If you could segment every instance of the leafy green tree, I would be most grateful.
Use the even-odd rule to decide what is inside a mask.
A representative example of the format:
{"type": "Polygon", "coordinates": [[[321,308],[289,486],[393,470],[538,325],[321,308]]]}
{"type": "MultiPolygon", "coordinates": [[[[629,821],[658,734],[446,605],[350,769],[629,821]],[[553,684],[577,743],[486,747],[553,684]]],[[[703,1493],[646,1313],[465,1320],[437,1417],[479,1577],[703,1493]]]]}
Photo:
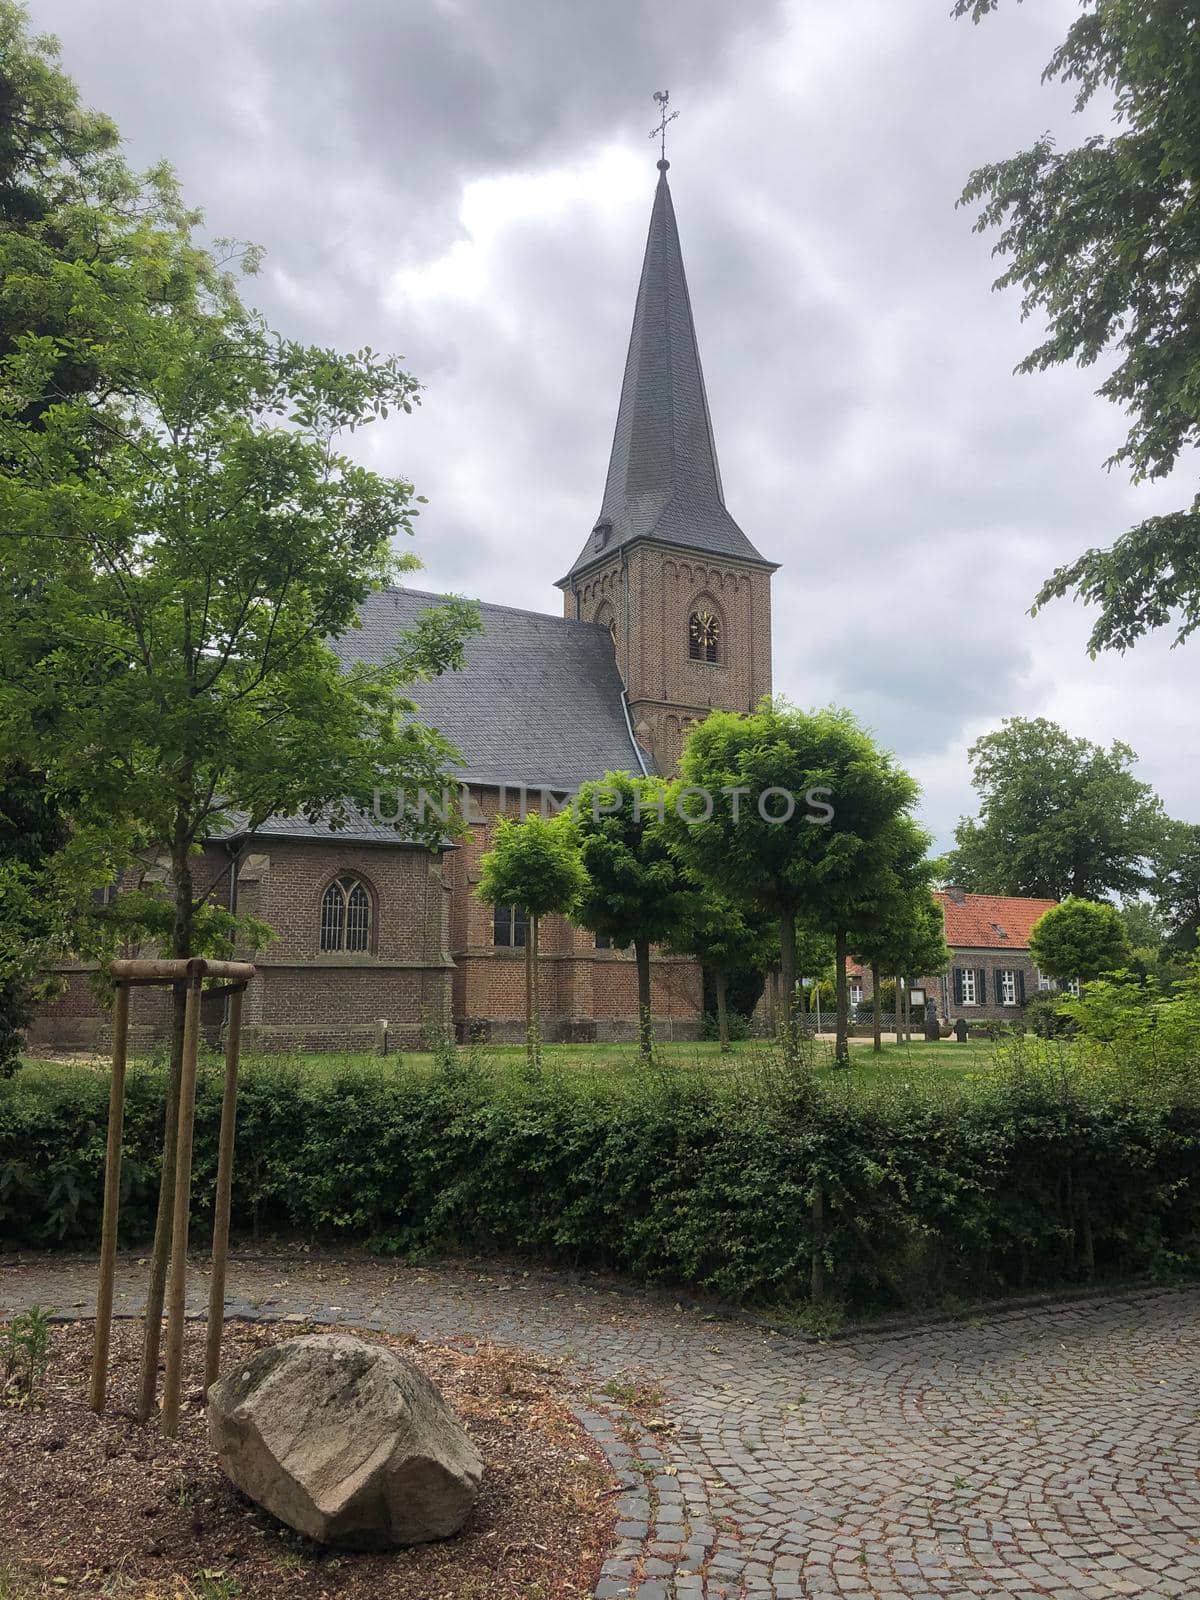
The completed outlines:
{"type": "Polygon", "coordinates": [[[525,908],[528,919],[525,949],[527,1053],[530,1072],[536,1072],[541,1061],[540,989],[538,965],[540,921],[550,914],[571,915],[588,886],[570,813],[563,813],[549,821],[531,813],[522,821],[500,817],[491,850],[483,858],[480,882],[475,893],[491,905],[516,905],[525,908]]]}
{"type": "MultiPolygon", "coordinates": [[[[366,595],[415,562],[392,553],[392,537],[412,531],[412,486],[361,467],[345,450],[346,434],[416,400],[416,384],[392,358],[306,347],[278,336],[242,304],[232,277],[197,244],[167,172],[137,183],[116,157],[103,119],[83,119],[90,147],[55,156],[55,133],[9,107],[9,138],[26,142],[25,166],[5,192],[11,208],[40,193],[46,212],[0,235],[0,505],[4,580],[0,587],[0,749],[19,749],[53,796],[72,793],[72,830],[109,832],[158,844],[170,857],[171,955],[193,954],[199,917],[220,885],[196,886],[192,863],[203,841],[237,817],[251,833],[272,813],[325,817],[335,829],[382,790],[436,786],[455,753],[416,719],[405,685],[457,664],[472,615],[464,606],[439,608],[380,665],[342,667],[331,642],[350,630],[366,595]],[[59,182],[61,203],[45,199],[59,182]]],[[[22,42],[19,9],[6,8],[0,37],[7,88],[74,106],[44,47],[22,42]]],[[[183,996],[176,996],[162,1196],[168,1192],[182,1044],[183,996]]],[[[161,1303],[161,1255],[156,1245],[151,1304],[161,1303]]]]}
{"type": "Polygon", "coordinates": [[[1061,982],[1076,980],[1085,984],[1101,976],[1129,968],[1132,952],[1120,913],[1112,904],[1071,898],[1045,912],[1030,932],[1030,951],[1040,971],[1061,982]]]}
{"type": "Polygon", "coordinates": [[[1189,952],[1195,950],[1200,942],[1200,825],[1172,822],[1167,827],[1155,861],[1151,888],[1164,929],[1165,939],[1175,950],[1189,952]]]}
{"type": "Polygon", "coordinates": [[[888,831],[916,800],[916,783],[842,710],[802,713],[783,704],[766,702],[751,716],[715,711],[691,731],[680,760],[684,793],[694,788],[712,810],[687,829],[687,852],[694,869],[735,898],[768,908],[779,919],[785,1043],[790,1054],[795,1050],[796,919],[833,936],[839,977],[837,1059],[848,1060],[848,997],[844,971],[849,929],[853,927],[868,886],[887,863],[888,831]]]}
{"type": "Polygon", "coordinates": [[[940,863],[947,880],[968,891],[1061,899],[1071,895],[1094,899],[1110,893],[1133,894],[1148,882],[1148,864],[1161,839],[1164,820],[1161,804],[1151,788],[1132,774],[1135,752],[1116,741],[1107,750],[1068,733],[1048,719],[1011,718],[970,747],[974,787],[981,800],[979,817],[962,819],[955,832],[956,846],[940,863]]]}
{"type": "MultiPolygon", "coordinates": [[[[1076,111],[1112,101],[1114,133],[1090,135],[1074,148],[1059,151],[1048,134],[1010,158],[978,168],[969,179],[962,201],[982,205],[976,230],[999,229],[996,251],[1007,263],[997,285],[1021,287],[1023,316],[1044,315],[1047,333],[1018,369],[1029,373],[1071,362],[1087,367],[1104,357],[1107,374],[1098,391],[1132,419],[1128,436],[1108,464],[1128,467],[1135,482],[1165,477],[1200,439],[1200,301],[1195,286],[1200,247],[1194,191],[1200,166],[1200,120],[1196,115],[1200,62],[1200,38],[1192,6],[1167,0],[1085,0],[1043,76],[1076,86],[1076,111]]],[[[1185,508],[1141,521],[1107,549],[1093,548],[1049,577],[1037,597],[1037,606],[1070,593],[1100,609],[1090,637],[1090,650],[1126,649],[1149,630],[1172,625],[1179,643],[1200,626],[1200,498],[1194,497],[1185,508]]],[[[999,0],[957,0],[956,13],[981,19],[999,0]]]]}
{"type": "Polygon", "coordinates": [[[748,973],[765,974],[778,956],[778,932],[773,918],[734,900],[698,880],[694,880],[684,918],[668,940],[669,948],[676,953],[693,956],[714,982],[719,1045],[722,1053],[730,1051],[729,1000],[730,981],[734,975],[748,973]]]}
{"type": "Polygon", "coordinates": [[[640,1056],[646,1061],[653,1055],[653,1038],[650,951],[653,945],[666,943],[677,933],[688,913],[691,890],[670,847],[667,820],[668,786],[660,780],[615,772],[582,787],[575,808],[577,835],[588,884],[573,916],[580,925],[608,938],[617,946],[633,946],[637,970],[640,1056]]]}
{"type": "Polygon", "coordinates": [[[46,863],[58,858],[67,845],[69,834],[61,811],[48,800],[41,776],[17,761],[0,771],[0,938],[8,956],[0,972],[0,1076],[8,1076],[15,1068],[24,1030],[30,1021],[38,995],[39,967],[57,929],[45,878],[46,863]]]}
{"type": "MultiPolygon", "coordinates": [[[[945,970],[950,958],[944,935],[944,919],[941,906],[931,894],[928,882],[918,882],[881,908],[870,925],[853,936],[854,953],[859,961],[869,964],[872,974],[872,994],[880,996],[882,974],[887,973],[895,977],[895,1023],[898,1042],[903,1034],[901,995],[906,991],[907,981],[917,977],[934,976],[945,970]]],[[[875,1053],[881,1050],[881,1006],[877,1004],[873,1009],[875,1053]]]]}

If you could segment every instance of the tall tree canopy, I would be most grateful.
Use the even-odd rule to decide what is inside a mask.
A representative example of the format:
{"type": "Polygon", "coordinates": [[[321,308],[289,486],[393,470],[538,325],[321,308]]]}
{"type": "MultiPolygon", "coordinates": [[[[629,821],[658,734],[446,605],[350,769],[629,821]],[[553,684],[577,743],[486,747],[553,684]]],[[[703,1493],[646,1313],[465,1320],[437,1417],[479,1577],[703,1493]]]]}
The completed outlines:
{"type": "Polygon", "coordinates": [[[1161,846],[1155,857],[1151,889],[1168,941],[1177,950],[1194,951],[1200,943],[1200,825],[1172,822],[1166,828],[1161,846]]]}
{"type": "MultiPolygon", "coordinates": [[[[1200,174],[1200,35],[1193,6],[1174,0],[1084,0],[1043,76],[1075,85],[1077,111],[1099,96],[1113,98],[1115,134],[1090,136],[1074,149],[1058,150],[1048,134],[1014,157],[981,167],[970,176],[962,201],[982,205],[977,230],[1000,229],[995,251],[1008,263],[996,286],[1020,286],[1023,315],[1044,315],[1047,334],[1020,366],[1026,372],[1112,357],[1111,370],[1098,390],[1131,418],[1127,439],[1109,463],[1128,467],[1135,481],[1165,477],[1200,440],[1200,217],[1195,200],[1200,174]]],[[[1149,630],[1171,625],[1180,643],[1200,625],[1200,495],[1183,508],[1142,521],[1106,548],[1093,548],[1049,577],[1037,597],[1037,605],[1071,593],[1099,609],[1090,640],[1090,650],[1126,649],[1149,630]]],[[[957,0],[956,13],[979,19],[997,8],[998,0],[957,0]]]]}
{"type": "Polygon", "coordinates": [[[955,832],[956,846],[941,863],[945,879],[969,891],[1061,899],[1069,895],[1093,898],[1137,892],[1148,880],[1148,864],[1160,841],[1164,820],[1163,808],[1151,788],[1132,774],[1136,753],[1118,741],[1106,749],[1071,735],[1047,719],[1011,718],[970,747],[974,786],[980,799],[979,817],[962,819],[955,832]]]}
{"type": "Polygon", "coordinates": [[[839,955],[838,1058],[848,1059],[848,1010],[844,972],[846,939],[873,884],[888,865],[896,826],[916,801],[917,785],[845,710],[804,713],[780,703],[764,702],[753,715],[713,712],[689,734],[681,760],[684,796],[693,788],[703,800],[693,825],[685,829],[684,848],[695,871],[732,897],[769,908],[779,922],[785,1042],[793,1048],[797,920],[834,936],[839,955]]]}

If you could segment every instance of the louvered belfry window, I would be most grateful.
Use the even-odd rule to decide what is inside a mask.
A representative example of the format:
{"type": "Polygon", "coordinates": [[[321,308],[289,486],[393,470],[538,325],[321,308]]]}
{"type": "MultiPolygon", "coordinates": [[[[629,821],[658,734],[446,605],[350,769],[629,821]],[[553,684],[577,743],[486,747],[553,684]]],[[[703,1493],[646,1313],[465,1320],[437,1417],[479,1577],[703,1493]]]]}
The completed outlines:
{"type": "Polygon", "coordinates": [[[365,952],[369,949],[370,933],[370,897],[363,884],[355,877],[347,875],[339,878],[329,885],[322,898],[320,932],[320,948],[322,952],[365,952]]]}

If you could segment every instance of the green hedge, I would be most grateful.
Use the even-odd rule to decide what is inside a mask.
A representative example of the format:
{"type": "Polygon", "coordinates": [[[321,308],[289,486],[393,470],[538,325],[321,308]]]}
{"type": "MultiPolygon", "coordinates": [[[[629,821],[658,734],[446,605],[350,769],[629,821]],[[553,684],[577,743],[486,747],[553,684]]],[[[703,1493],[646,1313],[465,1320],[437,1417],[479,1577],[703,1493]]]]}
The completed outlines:
{"type": "MultiPolygon", "coordinates": [[[[553,1079],[533,1085],[483,1074],[353,1070],[316,1074],[283,1065],[249,1063],[243,1075],[233,1216],[238,1230],[299,1232],[312,1239],[357,1240],[393,1252],[520,1251],[571,1264],[595,1264],[744,1300],[803,1301],[811,1278],[813,1184],[823,1187],[829,1292],[856,1308],[1051,1285],[1090,1277],[1166,1273],[1200,1263],[1200,1107],[1119,1093],[1082,1095],[1061,1084],[1019,1078],[984,1097],[933,1104],[900,1098],[875,1104],[796,1080],[734,1092],[685,1074],[652,1074],[632,1089],[553,1079]]],[[[10,1245],[95,1247],[98,1238],[107,1089],[104,1078],[75,1068],[29,1067],[0,1086],[0,1242],[10,1245]]],[[[153,1225],[162,1096],[162,1074],[140,1069],[129,1079],[123,1222],[126,1242],[143,1241],[153,1225]]],[[[197,1238],[203,1237],[211,1207],[220,1083],[211,1069],[199,1083],[195,1175],[197,1238]]]]}

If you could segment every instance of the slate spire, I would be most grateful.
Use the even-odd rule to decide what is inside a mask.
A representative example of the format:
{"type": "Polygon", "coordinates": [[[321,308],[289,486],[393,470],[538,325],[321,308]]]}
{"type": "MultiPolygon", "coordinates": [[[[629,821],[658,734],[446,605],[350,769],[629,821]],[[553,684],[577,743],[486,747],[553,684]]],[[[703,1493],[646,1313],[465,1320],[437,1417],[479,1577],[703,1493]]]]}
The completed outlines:
{"type": "Polygon", "coordinates": [[[675,215],[667,175],[669,161],[659,160],[659,170],[600,519],[562,584],[580,570],[636,539],[643,538],[769,567],[726,509],[675,215]]]}

